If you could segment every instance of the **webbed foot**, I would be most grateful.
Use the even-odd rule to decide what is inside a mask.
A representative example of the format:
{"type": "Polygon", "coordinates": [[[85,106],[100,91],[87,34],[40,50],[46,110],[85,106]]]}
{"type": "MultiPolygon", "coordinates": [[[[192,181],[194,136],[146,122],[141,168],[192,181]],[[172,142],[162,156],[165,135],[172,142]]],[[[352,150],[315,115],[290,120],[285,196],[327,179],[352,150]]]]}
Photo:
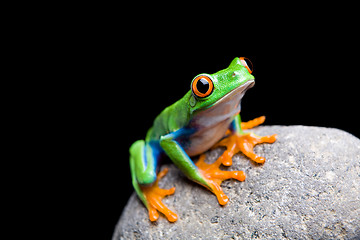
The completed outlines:
{"type": "MultiPolygon", "coordinates": [[[[272,143],[276,141],[276,134],[262,137],[256,135],[252,133],[238,134],[240,133],[232,133],[228,130],[227,134],[231,135],[222,140],[213,147],[224,146],[228,149],[222,154],[219,159],[221,159],[223,165],[228,166],[232,165],[232,156],[240,151],[252,160],[258,163],[264,163],[266,158],[256,155],[253,151],[254,146],[260,143],[272,143]]],[[[250,121],[241,123],[241,129],[250,129],[257,126],[261,124],[265,121],[265,116],[261,116],[250,121]]]]}
{"type": "Polygon", "coordinates": [[[236,179],[240,181],[244,181],[246,177],[243,171],[223,171],[219,169],[220,166],[222,162],[218,158],[218,160],[211,164],[209,164],[204,161],[205,159],[205,154],[202,154],[199,159],[195,165],[198,167],[199,171],[205,179],[208,184],[208,188],[215,194],[218,200],[218,201],[221,205],[225,205],[228,201],[229,200],[227,196],[225,195],[220,186],[223,181],[227,179],[236,179]]]}
{"type": "Polygon", "coordinates": [[[227,150],[219,158],[225,166],[232,166],[232,156],[240,151],[252,160],[258,163],[265,163],[265,158],[257,155],[254,153],[253,149],[256,144],[263,143],[271,143],[275,142],[276,138],[276,134],[269,136],[265,136],[261,137],[256,135],[252,133],[247,133],[242,135],[235,133],[219,142],[216,146],[226,146],[227,150]]]}
{"type": "Polygon", "coordinates": [[[168,170],[167,167],[160,172],[158,173],[156,181],[154,182],[152,186],[141,186],[141,189],[145,197],[147,202],[147,206],[149,213],[149,217],[151,221],[155,221],[158,219],[159,215],[158,211],[164,214],[168,220],[168,221],[173,222],[177,221],[178,217],[177,214],[176,214],[169,209],[162,203],[162,199],[166,196],[173,194],[175,191],[175,187],[174,187],[170,189],[163,189],[159,188],[158,184],[159,180],[167,174],[168,170]]]}

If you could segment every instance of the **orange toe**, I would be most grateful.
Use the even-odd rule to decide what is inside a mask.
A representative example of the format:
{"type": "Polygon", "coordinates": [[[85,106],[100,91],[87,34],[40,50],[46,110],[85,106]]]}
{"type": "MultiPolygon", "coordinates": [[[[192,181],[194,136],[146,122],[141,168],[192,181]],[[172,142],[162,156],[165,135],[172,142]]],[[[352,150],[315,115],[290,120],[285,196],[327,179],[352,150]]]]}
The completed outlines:
{"type": "Polygon", "coordinates": [[[178,218],[177,214],[173,212],[162,203],[162,199],[166,196],[173,194],[175,191],[175,187],[174,187],[170,189],[163,189],[159,188],[158,183],[160,179],[164,176],[165,176],[168,171],[168,169],[166,168],[160,172],[157,177],[157,180],[150,186],[141,186],[142,191],[147,201],[148,205],[147,208],[148,206],[149,217],[151,221],[156,221],[159,217],[159,212],[163,213],[170,222],[175,222],[178,218]]]}
{"type": "Polygon", "coordinates": [[[243,130],[248,129],[250,129],[255,127],[261,124],[265,121],[265,116],[261,116],[261,117],[256,118],[247,122],[241,122],[241,127],[243,130]]]}
{"type": "Polygon", "coordinates": [[[198,166],[199,171],[205,179],[208,184],[208,188],[215,194],[218,200],[218,201],[221,205],[225,205],[229,200],[227,196],[224,193],[220,185],[224,180],[229,179],[236,179],[240,181],[244,181],[246,177],[243,171],[223,171],[219,169],[220,166],[223,160],[219,159],[212,164],[208,164],[204,161],[205,159],[205,154],[202,154],[196,164],[197,168],[198,166]]]}
{"type": "Polygon", "coordinates": [[[252,133],[242,134],[242,135],[235,133],[224,139],[217,144],[219,146],[226,146],[227,150],[224,152],[220,158],[223,164],[227,166],[231,165],[232,161],[231,159],[233,155],[240,151],[252,160],[258,163],[264,163],[266,158],[256,155],[253,150],[254,146],[260,143],[271,143],[275,142],[276,138],[276,134],[269,136],[263,136],[265,137],[258,136],[252,133]]]}

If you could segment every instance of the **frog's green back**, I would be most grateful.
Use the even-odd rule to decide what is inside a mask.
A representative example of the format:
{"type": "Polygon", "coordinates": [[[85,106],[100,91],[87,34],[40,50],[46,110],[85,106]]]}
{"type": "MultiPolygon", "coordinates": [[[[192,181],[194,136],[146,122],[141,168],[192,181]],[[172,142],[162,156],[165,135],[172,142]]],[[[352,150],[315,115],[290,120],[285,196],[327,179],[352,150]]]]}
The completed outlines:
{"type": "Polygon", "coordinates": [[[191,91],[188,91],[185,96],[173,104],[163,110],[155,119],[152,127],[148,131],[146,137],[146,141],[155,140],[159,140],[161,136],[162,136],[175,131],[187,125],[190,118],[189,99],[191,95],[191,91]]]}

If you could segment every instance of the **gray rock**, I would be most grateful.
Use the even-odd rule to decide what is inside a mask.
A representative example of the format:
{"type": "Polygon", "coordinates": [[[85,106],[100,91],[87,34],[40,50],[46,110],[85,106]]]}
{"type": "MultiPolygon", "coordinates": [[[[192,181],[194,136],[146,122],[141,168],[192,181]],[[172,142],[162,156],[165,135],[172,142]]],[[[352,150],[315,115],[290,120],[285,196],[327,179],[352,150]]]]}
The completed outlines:
{"type": "MultiPolygon", "coordinates": [[[[247,159],[243,154],[238,154],[233,157],[233,166],[223,169],[234,170],[243,170],[247,177],[245,181],[228,180],[223,182],[222,187],[230,200],[224,207],[219,205],[215,196],[203,187],[190,181],[174,165],[168,165],[170,171],[161,181],[159,185],[164,188],[176,187],[175,194],[164,199],[164,203],[179,215],[178,222],[170,223],[162,215],[155,224],[149,221],[146,209],[136,195],[132,195],[117,225],[112,240],[125,239],[288,239],[360,239],[360,140],[352,135],[341,130],[317,127],[293,126],[266,126],[250,130],[259,135],[265,135],[278,134],[278,140],[273,144],[263,144],[255,146],[255,152],[267,159],[264,165],[255,164],[247,159]]],[[[223,152],[225,148],[218,148],[207,153],[207,158],[211,163],[223,152]]]]}

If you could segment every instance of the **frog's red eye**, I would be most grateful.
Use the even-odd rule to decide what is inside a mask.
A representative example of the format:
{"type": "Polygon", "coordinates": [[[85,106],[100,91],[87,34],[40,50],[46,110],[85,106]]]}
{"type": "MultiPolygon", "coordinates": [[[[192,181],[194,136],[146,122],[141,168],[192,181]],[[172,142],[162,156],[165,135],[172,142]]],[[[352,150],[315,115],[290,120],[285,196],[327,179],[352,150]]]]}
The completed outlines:
{"type": "Polygon", "coordinates": [[[209,96],[212,92],[214,87],[213,88],[213,83],[211,79],[207,76],[203,76],[203,75],[195,78],[192,83],[192,90],[193,92],[196,96],[201,98],[209,96]]]}
{"type": "Polygon", "coordinates": [[[241,57],[239,58],[241,63],[249,72],[250,74],[254,71],[252,70],[253,68],[253,66],[251,62],[248,58],[244,57],[241,57]],[[248,63],[250,63],[251,67],[251,68],[249,68],[248,63]]]}

